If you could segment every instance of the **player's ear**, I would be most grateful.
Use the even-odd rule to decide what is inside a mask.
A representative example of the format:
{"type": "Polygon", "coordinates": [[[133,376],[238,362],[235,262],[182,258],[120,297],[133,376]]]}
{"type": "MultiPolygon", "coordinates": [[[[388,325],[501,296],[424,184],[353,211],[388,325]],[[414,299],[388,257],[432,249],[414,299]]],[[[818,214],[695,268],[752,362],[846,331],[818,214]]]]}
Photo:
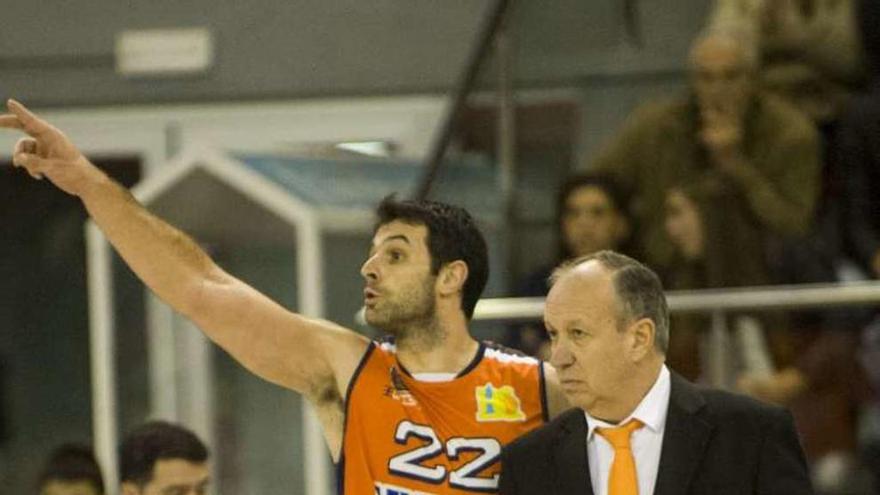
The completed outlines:
{"type": "Polygon", "coordinates": [[[442,266],[437,278],[437,286],[441,295],[445,295],[454,294],[462,291],[469,272],[467,265],[463,260],[455,260],[442,266]]]}

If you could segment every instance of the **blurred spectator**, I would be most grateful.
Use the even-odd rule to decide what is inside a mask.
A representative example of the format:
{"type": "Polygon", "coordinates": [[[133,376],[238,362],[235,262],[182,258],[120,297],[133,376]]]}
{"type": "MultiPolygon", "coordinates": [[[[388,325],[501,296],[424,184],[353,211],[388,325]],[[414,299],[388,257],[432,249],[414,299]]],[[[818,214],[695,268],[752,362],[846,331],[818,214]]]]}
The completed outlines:
{"type": "Polygon", "coordinates": [[[38,490],[40,495],[101,495],[105,494],[103,481],[100,469],[90,448],[76,444],[64,444],[55,449],[50,455],[38,479],[38,490]]]}
{"type": "Polygon", "coordinates": [[[862,434],[862,440],[864,455],[864,463],[870,471],[873,478],[874,488],[874,493],[880,494],[880,316],[872,324],[867,327],[863,333],[859,355],[862,366],[866,371],[873,393],[873,400],[869,404],[863,417],[862,434]]]}
{"type": "MultiPolygon", "coordinates": [[[[792,337],[780,315],[735,313],[727,314],[727,335],[720,336],[706,331],[713,325],[708,315],[685,313],[672,315],[677,330],[671,337],[667,358],[669,366],[686,376],[711,381],[716,385],[732,387],[761,399],[784,404],[802,390],[803,384],[798,372],[790,366],[792,362],[792,337]],[[709,346],[721,346],[725,356],[714,356],[709,346]],[[704,369],[703,363],[712,359],[712,369],[704,369]],[[724,342],[711,341],[722,337],[724,342]]],[[[665,229],[675,248],[675,256],[668,275],[670,289],[688,289],[725,286],[736,282],[741,263],[736,254],[725,249],[727,239],[721,234],[724,225],[708,228],[714,220],[708,213],[713,206],[698,195],[699,191],[675,186],[667,193],[665,229]]]]}
{"type": "MultiPolygon", "coordinates": [[[[804,447],[813,465],[814,481],[822,493],[838,493],[853,473],[856,441],[856,407],[863,394],[862,376],[854,362],[855,333],[819,327],[807,328],[798,326],[792,331],[790,322],[778,315],[763,313],[759,315],[732,314],[726,319],[730,339],[724,344],[725,378],[731,378],[740,391],[757,398],[789,407],[795,416],[804,447]]],[[[678,257],[670,276],[670,288],[691,288],[705,282],[709,273],[724,280],[725,274],[738,269],[738,263],[718,245],[719,236],[706,237],[704,227],[711,219],[702,218],[700,199],[685,188],[674,188],[667,197],[666,229],[677,249],[678,257]]],[[[707,377],[711,370],[704,369],[707,358],[716,360],[711,365],[717,365],[718,356],[707,352],[715,335],[705,331],[711,327],[710,318],[700,314],[675,314],[676,332],[672,336],[667,357],[670,366],[686,376],[707,377]]]]}
{"type": "Polygon", "coordinates": [[[855,102],[842,119],[840,138],[841,165],[844,171],[846,192],[843,196],[845,202],[844,231],[854,257],[871,277],[880,278],[880,193],[880,106],[880,19],[880,3],[864,0],[860,9],[860,23],[864,46],[872,76],[870,91],[855,102]]]}
{"type": "MultiPolygon", "coordinates": [[[[687,376],[703,377],[717,383],[720,374],[714,373],[721,362],[720,382],[762,400],[788,406],[795,416],[805,450],[813,464],[814,480],[822,493],[836,493],[846,482],[854,466],[855,438],[855,407],[861,394],[861,377],[854,360],[854,333],[817,328],[796,327],[796,334],[790,328],[790,323],[780,315],[765,313],[754,315],[738,313],[726,315],[727,334],[718,342],[719,335],[706,331],[713,325],[709,317],[701,314],[677,314],[673,316],[676,331],[672,336],[666,360],[672,368],[687,376]],[[712,352],[719,346],[723,347],[723,356],[712,352]]],[[[713,219],[702,214],[705,205],[695,193],[685,188],[673,188],[668,195],[665,227],[676,248],[677,257],[670,274],[670,289],[701,287],[713,276],[715,281],[730,280],[728,273],[739,270],[737,259],[723,249],[723,236],[707,236],[706,232],[713,219]]]]}
{"type": "Polygon", "coordinates": [[[734,280],[718,281],[726,285],[750,285],[768,280],[764,246],[768,237],[802,234],[810,224],[817,191],[819,164],[817,135],[812,123],[798,111],[781,101],[758,92],[754,80],[757,57],[746,31],[722,30],[705,33],[693,45],[690,61],[692,95],[674,101],[647,105],[637,110],[617,137],[595,160],[595,169],[611,174],[633,193],[631,210],[640,228],[637,232],[637,244],[649,264],[664,274],[669,269],[674,249],[664,229],[664,206],[669,188],[682,185],[696,191],[708,205],[703,213],[713,217],[707,237],[724,236],[726,250],[737,255],[738,270],[728,273],[734,280]]]}
{"type": "Polygon", "coordinates": [[[761,68],[759,72],[759,82],[762,88],[791,102],[819,124],[834,120],[847,103],[850,96],[861,83],[864,75],[862,51],[856,27],[854,0],[716,0],[709,22],[709,29],[732,26],[753,31],[761,58],[761,68]]]}
{"type": "MultiPolygon", "coordinates": [[[[557,195],[556,206],[556,223],[558,230],[558,246],[555,260],[527,276],[517,287],[513,295],[517,297],[542,297],[548,294],[548,279],[554,267],[565,260],[607,249],[632,254],[628,246],[632,226],[626,211],[627,199],[625,193],[612,177],[598,174],[581,173],[569,177],[562,185],[557,195]]],[[[542,325],[528,324],[514,328],[510,345],[527,353],[545,358],[549,356],[546,347],[548,341],[542,325]]]]}
{"type": "MultiPolygon", "coordinates": [[[[820,134],[822,148],[820,153],[822,166],[819,195],[808,235],[794,241],[774,245],[771,257],[776,281],[780,283],[810,283],[839,281],[843,276],[840,268],[846,265],[842,238],[841,203],[846,199],[844,183],[848,178],[839,158],[839,124],[841,114],[865,80],[866,71],[863,44],[858,34],[856,7],[859,0],[716,0],[708,26],[738,26],[756,33],[755,39],[761,58],[758,81],[763,90],[781,97],[801,110],[813,120],[820,134]]],[[[862,316],[860,311],[835,310],[800,314],[801,324],[832,326],[843,328],[858,325],[862,316]]]]}
{"type": "Polygon", "coordinates": [[[122,495],[205,494],[209,483],[208,451],[204,444],[190,431],[180,426],[165,422],[153,421],[144,424],[130,433],[124,438],[120,447],[120,478],[122,495]]]}
{"type": "MultiPolygon", "coordinates": [[[[843,229],[851,255],[858,263],[864,274],[871,278],[880,278],[880,183],[880,29],[880,4],[875,0],[861,0],[858,9],[859,31],[864,48],[871,79],[868,92],[857,99],[842,119],[840,135],[841,166],[845,174],[844,215],[843,229]]],[[[880,316],[875,316],[874,320],[863,332],[859,349],[860,361],[872,387],[873,399],[867,408],[863,418],[862,442],[865,454],[865,463],[874,475],[875,493],[880,494],[880,316]]]]}

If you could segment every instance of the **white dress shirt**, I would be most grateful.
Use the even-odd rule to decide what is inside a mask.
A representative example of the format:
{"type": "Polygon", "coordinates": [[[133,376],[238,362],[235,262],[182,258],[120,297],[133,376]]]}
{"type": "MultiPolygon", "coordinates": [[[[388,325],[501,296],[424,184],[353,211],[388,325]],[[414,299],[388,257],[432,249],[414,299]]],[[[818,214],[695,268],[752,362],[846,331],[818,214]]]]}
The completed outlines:
{"type": "MultiPolygon", "coordinates": [[[[670,396],[670,373],[664,364],[652,387],[630,416],[618,424],[622,425],[634,418],[642,422],[644,426],[634,431],[631,437],[631,447],[635,462],[639,491],[639,495],[653,495],[658,471],[666,419],[670,396]]],[[[596,427],[613,427],[618,426],[596,419],[585,413],[588,429],[586,442],[591,483],[595,495],[608,495],[608,483],[610,471],[614,457],[614,449],[604,437],[595,433],[596,427]]]]}

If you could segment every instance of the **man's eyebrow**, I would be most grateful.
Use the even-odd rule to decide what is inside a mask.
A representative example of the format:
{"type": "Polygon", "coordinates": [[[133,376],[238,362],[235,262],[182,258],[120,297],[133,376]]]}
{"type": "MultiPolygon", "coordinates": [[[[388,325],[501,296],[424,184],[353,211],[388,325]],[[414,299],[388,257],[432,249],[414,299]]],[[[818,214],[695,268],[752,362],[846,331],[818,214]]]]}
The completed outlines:
{"type": "Polygon", "coordinates": [[[180,490],[189,490],[194,487],[199,488],[207,487],[210,482],[210,478],[207,478],[198,482],[193,485],[182,483],[183,484],[170,485],[166,487],[162,490],[162,493],[175,493],[180,490]]]}
{"type": "Polygon", "coordinates": [[[409,238],[402,234],[393,235],[388,237],[384,239],[380,242],[370,247],[369,254],[371,257],[375,252],[379,246],[392,242],[396,240],[400,240],[409,245],[410,243],[409,238]]]}
{"type": "Polygon", "coordinates": [[[380,244],[382,244],[390,242],[396,240],[401,240],[409,245],[410,241],[406,236],[402,234],[400,234],[396,235],[390,236],[384,239],[380,244]]]}

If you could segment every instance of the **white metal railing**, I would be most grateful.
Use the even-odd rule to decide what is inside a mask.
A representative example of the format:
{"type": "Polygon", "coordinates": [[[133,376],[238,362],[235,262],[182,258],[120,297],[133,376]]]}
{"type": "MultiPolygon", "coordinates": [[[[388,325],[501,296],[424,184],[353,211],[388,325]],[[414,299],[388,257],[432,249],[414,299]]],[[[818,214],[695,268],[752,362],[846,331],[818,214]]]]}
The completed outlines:
{"type": "MultiPolygon", "coordinates": [[[[738,349],[738,356],[744,370],[759,375],[773,372],[773,365],[760,322],[751,316],[737,315],[729,319],[727,314],[750,310],[785,310],[825,307],[880,305],[880,281],[833,284],[818,284],[682,291],[667,292],[667,302],[672,313],[708,313],[711,317],[705,336],[705,345],[701,351],[707,364],[703,378],[706,383],[721,388],[733,387],[736,377],[734,359],[731,354],[732,349],[738,349]]],[[[540,320],[544,309],[544,298],[501,298],[480,300],[475,310],[473,320],[506,322],[540,320]]]]}
{"type": "MultiPolygon", "coordinates": [[[[752,287],[731,289],[717,289],[678,291],[667,292],[667,300],[671,312],[696,312],[709,313],[748,310],[796,309],[821,307],[858,306],[880,305],[880,281],[865,282],[752,287]]],[[[480,300],[476,307],[473,319],[481,321],[505,321],[538,320],[542,318],[544,303],[544,297],[535,298],[492,298],[480,300]]]]}

